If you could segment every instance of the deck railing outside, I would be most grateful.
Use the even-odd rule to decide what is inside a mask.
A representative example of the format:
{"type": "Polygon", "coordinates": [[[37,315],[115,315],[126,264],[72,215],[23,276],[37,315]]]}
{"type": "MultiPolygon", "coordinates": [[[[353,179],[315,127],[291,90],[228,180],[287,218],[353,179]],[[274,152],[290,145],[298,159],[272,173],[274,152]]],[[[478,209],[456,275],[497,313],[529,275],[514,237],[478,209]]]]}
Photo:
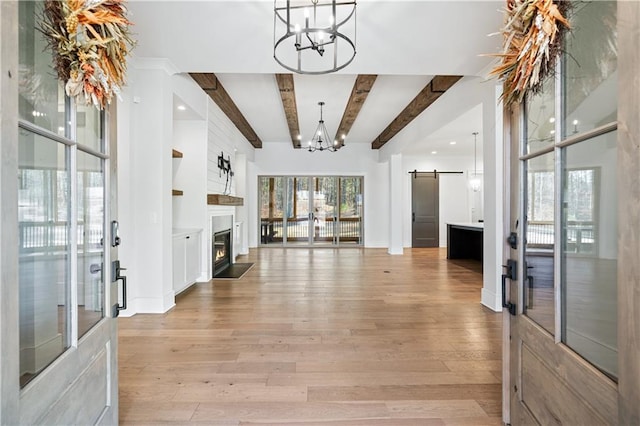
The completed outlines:
{"type": "MultiPolygon", "coordinates": [[[[595,244],[596,238],[594,224],[592,221],[568,221],[566,229],[566,244],[565,251],[575,253],[595,253],[595,244]]],[[[527,245],[530,247],[551,249],[555,241],[554,228],[554,223],[546,221],[530,221],[527,225],[527,245]]]]}
{"type": "MultiPolygon", "coordinates": [[[[359,242],[361,234],[361,220],[358,216],[354,218],[343,218],[338,221],[331,218],[314,222],[313,229],[315,240],[326,241],[332,241],[334,236],[339,237],[340,241],[359,242]]],[[[263,218],[261,221],[261,238],[263,244],[278,242],[283,242],[284,232],[284,222],[282,218],[263,218]]],[[[287,241],[307,241],[309,232],[309,222],[307,218],[301,219],[287,219],[286,223],[287,235],[287,241]]]]}
{"type": "MultiPolygon", "coordinates": [[[[19,222],[19,236],[20,250],[22,253],[29,252],[64,250],[68,244],[67,222],[61,222],[49,221],[47,222],[19,222]]],[[[85,223],[79,223],[77,230],[77,243],[79,247],[89,246],[88,247],[101,249],[103,231],[101,226],[93,226],[85,227],[85,223]]]]}

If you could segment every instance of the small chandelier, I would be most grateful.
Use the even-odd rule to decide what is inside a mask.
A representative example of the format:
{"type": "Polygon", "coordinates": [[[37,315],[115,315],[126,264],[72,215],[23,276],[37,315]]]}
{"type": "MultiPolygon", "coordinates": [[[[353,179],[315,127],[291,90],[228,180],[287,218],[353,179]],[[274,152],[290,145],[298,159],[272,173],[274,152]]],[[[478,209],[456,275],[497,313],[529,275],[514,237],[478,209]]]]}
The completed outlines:
{"type": "Polygon", "coordinates": [[[274,59],[282,66],[291,71],[302,74],[325,74],[337,71],[349,65],[354,59],[356,52],[355,44],[356,30],[356,1],[316,0],[274,0],[274,59]]]}
{"type": "Polygon", "coordinates": [[[472,178],[469,183],[470,183],[471,189],[475,192],[479,192],[481,188],[482,184],[481,180],[478,176],[477,169],[477,138],[478,132],[473,132],[474,140],[474,173],[472,178]]]}
{"type": "Polygon", "coordinates": [[[320,119],[316,130],[312,139],[308,143],[308,152],[323,151],[329,151],[334,152],[341,148],[344,144],[344,136],[341,145],[336,139],[331,143],[329,142],[331,139],[328,134],[323,118],[323,108],[324,102],[321,101],[317,103],[320,107],[320,119]]]}

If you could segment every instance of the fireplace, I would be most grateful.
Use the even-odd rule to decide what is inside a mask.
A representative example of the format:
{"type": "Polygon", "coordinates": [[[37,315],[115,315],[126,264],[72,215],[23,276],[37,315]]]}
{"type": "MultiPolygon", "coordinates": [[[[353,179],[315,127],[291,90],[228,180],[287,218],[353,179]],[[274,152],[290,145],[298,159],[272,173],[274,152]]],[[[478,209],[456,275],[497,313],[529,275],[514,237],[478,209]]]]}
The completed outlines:
{"type": "Polygon", "coordinates": [[[231,228],[220,232],[215,232],[213,236],[212,248],[213,264],[213,275],[214,277],[228,268],[231,264],[231,228]]]}

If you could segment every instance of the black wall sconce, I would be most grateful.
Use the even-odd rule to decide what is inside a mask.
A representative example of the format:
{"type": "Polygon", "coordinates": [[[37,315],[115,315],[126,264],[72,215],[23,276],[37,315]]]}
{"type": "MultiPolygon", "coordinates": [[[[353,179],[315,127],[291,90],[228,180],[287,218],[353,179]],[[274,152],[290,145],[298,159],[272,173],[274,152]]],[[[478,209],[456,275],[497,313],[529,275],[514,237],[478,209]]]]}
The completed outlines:
{"type": "Polygon", "coordinates": [[[222,152],[218,157],[219,176],[222,177],[222,173],[225,173],[226,179],[224,193],[226,196],[230,192],[231,188],[231,181],[234,174],[231,165],[230,154],[226,160],[224,157],[224,152],[222,152]]]}

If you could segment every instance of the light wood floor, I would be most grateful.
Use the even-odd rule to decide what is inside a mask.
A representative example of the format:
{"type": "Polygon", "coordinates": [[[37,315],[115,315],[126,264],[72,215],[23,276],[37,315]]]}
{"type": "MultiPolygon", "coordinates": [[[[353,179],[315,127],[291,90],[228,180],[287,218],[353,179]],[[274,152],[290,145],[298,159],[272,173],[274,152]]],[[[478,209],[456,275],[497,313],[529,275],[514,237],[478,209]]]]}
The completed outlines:
{"type": "Polygon", "coordinates": [[[408,249],[403,256],[389,256],[384,249],[299,249],[267,248],[253,251],[237,261],[257,263],[242,279],[199,283],[177,300],[177,307],[163,315],[141,315],[119,319],[120,415],[121,424],[196,423],[215,425],[286,424],[374,425],[501,425],[501,315],[492,312],[479,304],[482,278],[477,261],[448,261],[443,249],[408,249]]]}

